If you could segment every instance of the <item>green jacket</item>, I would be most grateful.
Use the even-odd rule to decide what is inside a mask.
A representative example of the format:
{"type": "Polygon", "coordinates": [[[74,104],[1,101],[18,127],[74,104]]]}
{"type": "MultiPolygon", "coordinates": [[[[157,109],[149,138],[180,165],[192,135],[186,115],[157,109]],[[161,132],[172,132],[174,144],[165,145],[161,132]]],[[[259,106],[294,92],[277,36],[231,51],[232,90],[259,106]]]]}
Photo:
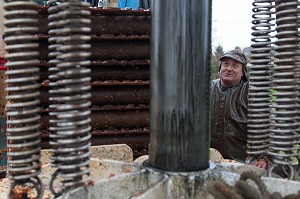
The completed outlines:
{"type": "Polygon", "coordinates": [[[247,127],[248,99],[248,95],[249,81],[243,81],[239,82],[236,86],[230,88],[226,88],[221,85],[220,79],[212,80],[211,87],[211,147],[217,149],[221,153],[223,157],[227,159],[231,159],[242,162],[245,162],[247,155],[246,151],[247,137],[247,127]]]}

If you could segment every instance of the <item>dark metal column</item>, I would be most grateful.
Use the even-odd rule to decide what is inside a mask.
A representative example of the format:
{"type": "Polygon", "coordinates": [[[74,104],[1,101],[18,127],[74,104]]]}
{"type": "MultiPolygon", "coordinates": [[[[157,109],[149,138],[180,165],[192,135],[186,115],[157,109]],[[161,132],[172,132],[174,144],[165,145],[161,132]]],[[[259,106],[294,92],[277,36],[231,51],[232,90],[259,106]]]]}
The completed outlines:
{"type": "Polygon", "coordinates": [[[151,113],[150,124],[151,135],[149,155],[149,162],[152,167],[170,171],[179,171],[186,172],[202,170],[208,168],[209,150],[209,110],[210,76],[211,36],[211,0],[154,0],[152,6],[152,24],[151,43],[152,47],[151,56],[151,113]]]}

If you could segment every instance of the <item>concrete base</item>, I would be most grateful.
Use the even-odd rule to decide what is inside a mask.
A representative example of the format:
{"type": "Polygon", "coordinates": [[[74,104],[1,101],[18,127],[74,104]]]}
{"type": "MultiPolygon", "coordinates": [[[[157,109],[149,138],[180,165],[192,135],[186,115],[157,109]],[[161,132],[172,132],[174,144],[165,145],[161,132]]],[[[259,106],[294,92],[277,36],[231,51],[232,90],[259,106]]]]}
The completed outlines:
{"type": "MultiPolygon", "coordinates": [[[[95,146],[90,147],[91,153],[91,160],[90,164],[91,176],[91,182],[93,182],[100,179],[107,178],[124,173],[132,172],[134,171],[141,170],[141,165],[137,164],[132,164],[133,158],[133,152],[131,148],[127,145],[123,144],[119,144],[115,145],[111,145],[95,146]]],[[[41,159],[42,165],[40,178],[41,178],[45,186],[44,199],[49,199],[54,198],[53,194],[49,191],[49,183],[52,175],[56,169],[52,168],[50,165],[50,160],[51,154],[50,150],[41,150],[41,159]]],[[[8,178],[0,179],[0,199],[8,198],[7,197],[11,182],[8,178]]],[[[58,184],[54,185],[54,190],[55,188],[59,189],[60,186],[58,184]]],[[[29,194],[33,199],[35,194],[30,192],[29,194]]]]}
{"type": "MultiPolygon", "coordinates": [[[[91,158],[90,167],[91,175],[91,179],[90,183],[92,184],[100,179],[108,179],[114,176],[124,173],[136,172],[142,169],[142,166],[138,164],[129,163],[112,160],[102,160],[91,158]]],[[[56,169],[51,167],[50,163],[47,163],[41,167],[41,173],[39,176],[43,182],[45,186],[45,190],[44,194],[43,199],[50,199],[54,197],[49,188],[49,183],[52,175],[56,169]]],[[[8,198],[8,194],[10,187],[11,182],[8,178],[0,179],[0,198],[3,199],[8,198]]],[[[60,189],[60,185],[54,182],[54,190],[59,191],[60,189]]],[[[29,190],[28,198],[35,198],[35,193],[30,191],[29,190]]]]}
{"type": "MultiPolygon", "coordinates": [[[[73,190],[59,198],[70,199],[96,199],[101,198],[108,199],[115,198],[113,199],[131,198],[148,199],[167,198],[186,199],[184,198],[195,199],[210,199],[214,198],[207,190],[207,184],[213,180],[224,180],[229,186],[234,186],[235,182],[240,178],[240,174],[246,171],[251,170],[262,176],[266,176],[266,171],[250,166],[238,163],[212,163],[211,161],[210,166],[207,170],[197,172],[185,173],[176,173],[159,171],[151,168],[144,168],[139,171],[119,175],[108,178],[100,179],[91,186],[83,187],[73,190]]],[[[267,188],[270,193],[278,192],[285,196],[296,193],[300,190],[300,182],[274,178],[265,177],[261,177],[267,188]]]]}
{"type": "MultiPolygon", "coordinates": [[[[237,162],[233,160],[225,159],[223,157],[218,150],[214,149],[215,148],[210,148],[209,153],[210,153],[209,156],[210,161],[218,163],[225,162],[237,163],[237,162]]],[[[143,155],[145,156],[140,156],[140,157],[134,160],[134,162],[136,162],[142,164],[144,161],[149,159],[149,156],[147,155],[143,155]]]]}
{"type": "MultiPolygon", "coordinates": [[[[203,171],[187,173],[180,173],[166,172],[154,169],[150,167],[144,167],[141,163],[148,159],[146,155],[136,162],[132,162],[132,150],[126,145],[107,145],[103,146],[91,147],[92,157],[98,158],[91,158],[90,168],[91,172],[91,180],[87,187],[81,187],[64,194],[60,199],[96,199],[101,198],[108,199],[112,198],[116,199],[129,198],[149,199],[166,198],[190,198],[188,199],[201,198],[210,199],[214,197],[207,191],[207,184],[212,180],[223,180],[232,187],[240,177],[240,174],[246,171],[251,170],[261,176],[263,181],[266,185],[269,192],[272,193],[276,191],[281,193],[284,196],[300,191],[300,182],[287,180],[288,179],[268,178],[265,170],[260,169],[247,165],[235,162],[226,161],[222,159],[218,153],[211,154],[211,158],[217,160],[222,160],[220,163],[217,161],[210,161],[210,167],[203,171]]],[[[49,183],[51,176],[55,170],[50,165],[49,160],[50,150],[44,150],[41,152],[43,165],[40,177],[45,185],[45,191],[43,199],[49,199],[54,198],[49,189],[49,183]]],[[[7,198],[10,183],[9,179],[5,178],[0,181],[0,198],[7,198]]],[[[54,190],[58,191],[60,188],[59,184],[54,184],[54,190]]],[[[34,193],[29,191],[29,197],[34,198],[34,193]]]]}

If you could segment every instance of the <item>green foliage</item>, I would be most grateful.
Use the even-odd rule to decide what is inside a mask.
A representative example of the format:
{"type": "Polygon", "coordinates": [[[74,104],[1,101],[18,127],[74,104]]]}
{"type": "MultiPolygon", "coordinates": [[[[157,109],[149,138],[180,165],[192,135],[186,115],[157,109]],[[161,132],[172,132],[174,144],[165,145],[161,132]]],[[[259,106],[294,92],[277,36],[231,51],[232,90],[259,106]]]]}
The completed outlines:
{"type": "Polygon", "coordinates": [[[271,99],[271,102],[274,102],[276,100],[276,96],[273,95],[278,92],[279,91],[277,91],[274,89],[270,89],[269,91],[271,99]]]}
{"type": "Polygon", "coordinates": [[[242,49],[238,46],[236,46],[235,49],[236,50],[242,51],[242,49]]]}
{"type": "Polygon", "coordinates": [[[219,60],[222,55],[224,54],[224,50],[222,46],[219,44],[213,51],[211,58],[211,79],[215,79],[218,78],[218,74],[220,62],[219,60]]]}
{"type": "MultiPolygon", "coordinates": [[[[294,164],[299,164],[299,162],[296,156],[297,156],[298,152],[297,150],[293,150],[292,152],[293,153],[289,155],[295,154],[295,156],[292,156],[288,157],[286,161],[290,161],[290,159],[293,163],[294,164]]],[[[283,151],[280,151],[277,153],[282,154],[287,154],[283,151]]],[[[298,149],[299,147],[300,146],[296,144],[296,145],[293,146],[297,146],[298,149]]],[[[283,157],[282,159],[284,159],[283,157]]]]}

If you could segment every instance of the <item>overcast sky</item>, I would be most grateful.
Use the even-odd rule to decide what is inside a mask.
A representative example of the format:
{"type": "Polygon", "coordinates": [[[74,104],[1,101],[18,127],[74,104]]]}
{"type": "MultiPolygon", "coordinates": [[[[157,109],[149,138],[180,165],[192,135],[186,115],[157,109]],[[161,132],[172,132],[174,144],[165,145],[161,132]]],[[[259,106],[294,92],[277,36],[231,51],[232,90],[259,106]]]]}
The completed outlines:
{"type": "Polygon", "coordinates": [[[213,48],[219,44],[223,45],[224,51],[227,51],[233,49],[237,46],[240,46],[242,49],[251,45],[251,35],[252,29],[251,31],[252,23],[252,4],[253,0],[212,0],[213,4],[212,11],[212,42],[213,48]]]}

